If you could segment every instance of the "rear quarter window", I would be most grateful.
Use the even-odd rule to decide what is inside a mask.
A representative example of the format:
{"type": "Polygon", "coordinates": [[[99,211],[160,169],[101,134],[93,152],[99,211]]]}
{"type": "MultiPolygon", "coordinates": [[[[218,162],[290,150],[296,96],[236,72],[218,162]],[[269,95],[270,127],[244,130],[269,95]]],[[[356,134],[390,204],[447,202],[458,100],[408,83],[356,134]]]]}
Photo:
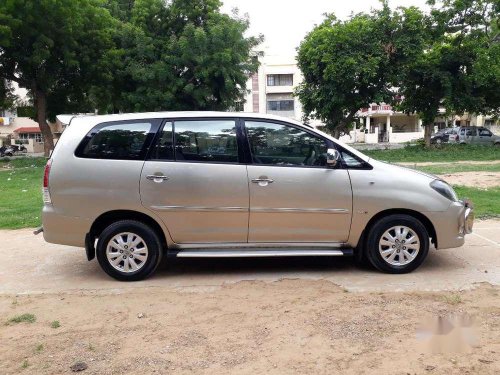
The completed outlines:
{"type": "Polygon", "coordinates": [[[141,120],[134,120],[136,121],[106,123],[100,124],[93,128],[79,145],[75,153],[76,157],[102,159],[135,160],[140,160],[144,159],[149,145],[157,128],[157,121],[141,120]]]}

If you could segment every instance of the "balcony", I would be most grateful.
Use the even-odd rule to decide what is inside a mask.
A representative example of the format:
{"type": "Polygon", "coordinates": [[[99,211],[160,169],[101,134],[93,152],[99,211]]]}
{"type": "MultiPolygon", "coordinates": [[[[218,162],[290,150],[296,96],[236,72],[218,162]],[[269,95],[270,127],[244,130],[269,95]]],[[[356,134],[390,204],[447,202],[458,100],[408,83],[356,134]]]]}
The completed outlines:
{"type": "Polygon", "coordinates": [[[363,108],[357,113],[361,117],[365,117],[375,115],[390,115],[394,112],[391,105],[372,105],[367,108],[363,108]]]}

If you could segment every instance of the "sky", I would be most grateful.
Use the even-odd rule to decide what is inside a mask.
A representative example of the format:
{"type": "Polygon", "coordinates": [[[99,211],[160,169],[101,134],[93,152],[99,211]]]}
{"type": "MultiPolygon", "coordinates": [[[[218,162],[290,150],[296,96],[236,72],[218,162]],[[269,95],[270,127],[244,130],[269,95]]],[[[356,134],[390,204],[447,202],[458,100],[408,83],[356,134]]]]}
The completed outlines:
{"type": "MultiPolygon", "coordinates": [[[[248,13],[250,20],[250,27],[248,35],[265,34],[264,50],[267,55],[288,56],[295,56],[295,49],[306,34],[317,24],[322,22],[324,13],[334,13],[339,19],[345,19],[352,13],[367,12],[372,8],[380,8],[380,0],[307,0],[303,1],[293,0],[221,0],[223,4],[222,11],[230,14],[233,8],[238,8],[240,15],[248,13]]],[[[429,10],[425,0],[388,0],[391,8],[402,6],[416,6],[424,10],[429,10]]]]}

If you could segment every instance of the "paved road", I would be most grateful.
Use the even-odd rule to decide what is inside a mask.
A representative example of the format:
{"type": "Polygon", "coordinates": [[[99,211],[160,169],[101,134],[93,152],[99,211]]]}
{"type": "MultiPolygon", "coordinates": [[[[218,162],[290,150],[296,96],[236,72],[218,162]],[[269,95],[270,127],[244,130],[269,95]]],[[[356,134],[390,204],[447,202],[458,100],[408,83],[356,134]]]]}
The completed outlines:
{"type": "Polygon", "coordinates": [[[285,278],[296,279],[328,280],[351,291],[455,290],[472,288],[476,283],[486,282],[496,285],[500,285],[500,220],[488,220],[476,223],[474,234],[468,236],[465,247],[454,249],[431,251],[425,263],[415,272],[405,275],[389,275],[355,267],[350,258],[222,259],[174,259],[162,264],[153,277],[144,281],[133,283],[116,282],[101,271],[96,261],[87,262],[83,249],[45,243],[41,235],[35,237],[30,230],[0,231],[2,247],[2,257],[0,271],[0,293],[16,294],[52,292],[65,292],[75,290],[103,290],[119,292],[127,288],[148,287],[163,287],[199,290],[247,280],[259,280],[270,282],[285,278]]]}

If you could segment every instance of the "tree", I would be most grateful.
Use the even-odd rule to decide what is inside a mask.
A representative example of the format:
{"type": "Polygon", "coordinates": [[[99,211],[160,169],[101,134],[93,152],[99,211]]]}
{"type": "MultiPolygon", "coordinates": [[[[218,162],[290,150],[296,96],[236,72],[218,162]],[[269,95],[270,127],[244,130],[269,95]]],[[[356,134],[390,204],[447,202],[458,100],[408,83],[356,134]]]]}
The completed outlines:
{"type": "MultiPolygon", "coordinates": [[[[425,126],[425,145],[430,147],[431,126],[441,107],[453,113],[468,113],[496,114],[500,113],[500,94],[498,88],[500,84],[500,42],[499,25],[500,3],[496,0],[445,0],[432,10],[432,24],[429,28],[429,39],[423,53],[401,70],[399,92],[404,98],[400,106],[404,111],[420,113],[425,126]]],[[[430,5],[435,5],[435,1],[429,1],[430,5]]]]}
{"type": "Polygon", "coordinates": [[[9,81],[0,79],[0,110],[5,110],[5,109],[9,110],[14,108],[16,100],[16,97],[14,93],[14,89],[12,84],[9,81]]]}
{"type": "Polygon", "coordinates": [[[304,76],[304,80],[299,86],[296,93],[302,103],[306,117],[314,117],[324,122],[334,133],[336,137],[349,126],[358,111],[374,102],[383,102],[390,103],[396,98],[392,86],[398,66],[402,66],[421,49],[422,39],[422,24],[426,23],[423,14],[416,8],[402,8],[392,12],[386,2],[382,2],[382,10],[375,10],[368,14],[363,13],[352,16],[346,21],[340,21],[333,15],[328,15],[323,23],[313,29],[302,42],[298,50],[298,64],[304,76]]]}
{"type": "Polygon", "coordinates": [[[113,46],[112,37],[115,23],[108,10],[103,7],[104,3],[99,0],[42,0],[36,1],[14,0],[4,0],[0,4],[0,78],[16,82],[22,87],[26,88],[33,99],[36,115],[44,140],[45,155],[48,155],[53,146],[53,137],[47,121],[56,114],[71,109],[79,112],[93,110],[87,92],[92,84],[99,81],[102,74],[100,62],[113,46]]]}
{"type": "Polygon", "coordinates": [[[252,49],[262,41],[262,37],[245,37],[244,34],[248,28],[248,19],[239,17],[237,13],[230,16],[220,12],[221,4],[219,0],[175,0],[168,2],[161,0],[136,0],[130,9],[128,1],[112,5],[129,16],[123,25],[116,43],[119,47],[113,60],[117,65],[112,78],[113,98],[105,98],[102,102],[112,102],[111,111],[203,110],[225,110],[244,100],[246,82],[251,74],[257,70],[258,62],[252,56],[252,49]]]}

